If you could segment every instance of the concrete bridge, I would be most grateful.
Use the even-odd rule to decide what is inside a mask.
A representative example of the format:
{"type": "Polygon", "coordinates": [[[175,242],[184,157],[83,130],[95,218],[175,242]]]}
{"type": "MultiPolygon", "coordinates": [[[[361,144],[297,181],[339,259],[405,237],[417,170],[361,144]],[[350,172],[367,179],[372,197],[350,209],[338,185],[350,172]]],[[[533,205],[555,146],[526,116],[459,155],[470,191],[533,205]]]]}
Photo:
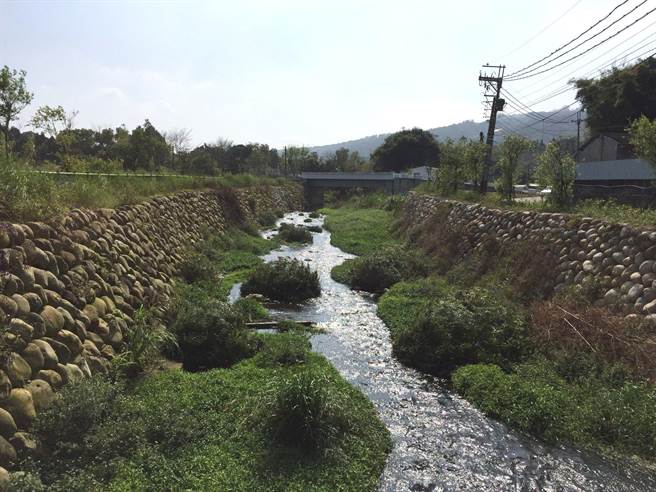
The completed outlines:
{"type": "Polygon", "coordinates": [[[299,177],[303,183],[306,203],[311,209],[323,207],[324,199],[324,191],[351,188],[357,188],[369,190],[377,190],[389,194],[404,194],[426,180],[426,178],[417,177],[391,172],[352,173],[344,172],[303,172],[299,177]]]}

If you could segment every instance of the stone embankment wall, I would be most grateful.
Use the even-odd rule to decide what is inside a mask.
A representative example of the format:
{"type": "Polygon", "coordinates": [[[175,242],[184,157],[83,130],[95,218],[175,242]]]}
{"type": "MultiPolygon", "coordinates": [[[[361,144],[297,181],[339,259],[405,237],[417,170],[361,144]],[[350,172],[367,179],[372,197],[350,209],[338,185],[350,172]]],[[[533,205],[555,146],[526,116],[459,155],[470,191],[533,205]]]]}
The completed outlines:
{"type": "Polygon", "coordinates": [[[284,186],[182,193],[155,198],[140,204],[100,210],[73,210],[59,221],[51,223],[0,224],[0,326],[2,330],[0,344],[0,466],[9,466],[16,458],[16,453],[34,444],[25,431],[38,412],[49,404],[58,388],[70,381],[107,371],[112,360],[121,349],[124,335],[134,313],[140,306],[164,303],[172,292],[172,278],[187,249],[201,238],[205,230],[222,231],[232,222],[253,221],[264,211],[301,209],[302,192],[299,186],[284,186]]]}
{"type": "MultiPolygon", "coordinates": [[[[601,220],[554,213],[520,212],[488,208],[477,204],[449,201],[425,194],[411,193],[405,205],[405,219],[408,224],[419,225],[438,211],[448,207],[447,223],[462,232],[461,250],[464,256],[481,248],[485,238],[494,237],[502,244],[511,245],[527,239],[534,240],[545,246],[557,261],[557,269],[553,273],[556,290],[568,285],[579,284],[592,280],[602,288],[602,295],[596,303],[617,309],[626,315],[645,315],[656,321],[656,231],[642,230],[623,224],[609,223],[601,220]]],[[[536,256],[534,261],[541,261],[540,257],[536,256]]]]}

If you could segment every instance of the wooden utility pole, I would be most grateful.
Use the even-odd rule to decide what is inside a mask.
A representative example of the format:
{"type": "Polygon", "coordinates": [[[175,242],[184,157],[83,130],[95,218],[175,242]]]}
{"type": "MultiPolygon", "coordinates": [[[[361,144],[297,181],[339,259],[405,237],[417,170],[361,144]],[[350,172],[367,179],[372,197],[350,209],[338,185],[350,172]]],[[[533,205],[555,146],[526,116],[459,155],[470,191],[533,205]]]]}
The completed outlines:
{"type": "Polygon", "coordinates": [[[581,122],[583,121],[581,117],[582,110],[577,111],[577,116],[576,120],[570,120],[570,122],[575,123],[573,122],[577,123],[577,140],[576,149],[574,157],[576,162],[578,162],[579,151],[580,147],[580,130],[581,122]]]}
{"type": "Polygon", "coordinates": [[[492,160],[492,155],[497,115],[498,111],[503,111],[506,102],[500,96],[505,69],[505,65],[495,66],[485,64],[484,68],[496,69],[497,73],[493,75],[481,72],[479,75],[479,83],[484,89],[484,93],[486,109],[490,111],[489,118],[489,123],[486,142],[486,153],[480,185],[480,193],[487,193],[489,176],[492,160]]]}

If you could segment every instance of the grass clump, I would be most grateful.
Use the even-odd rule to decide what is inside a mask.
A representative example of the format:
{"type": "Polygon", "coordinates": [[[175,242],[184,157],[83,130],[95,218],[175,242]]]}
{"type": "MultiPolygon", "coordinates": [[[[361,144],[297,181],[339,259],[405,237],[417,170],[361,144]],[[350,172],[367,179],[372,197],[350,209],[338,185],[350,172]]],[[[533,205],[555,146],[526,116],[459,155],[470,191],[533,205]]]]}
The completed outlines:
{"type": "Polygon", "coordinates": [[[280,224],[278,236],[280,240],[287,242],[294,243],[303,243],[303,244],[312,242],[312,237],[311,233],[307,229],[307,228],[287,223],[280,224]]]}
{"type": "MultiPolygon", "coordinates": [[[[323,357],[308,352],[304,361],[288,364],[259,365],[253,357],[230,368],[194,373],[174,370],[147,375],[128,387],[105,379],[91,378],[63,387],[50,410],[39,413],[35,434],[42,441],[41,452],[19,465],[26,475],[12,474],[11,490],[51,490],[56,492],[91,490],[301,490],[305,491],[342,490],[375,491],[390,448],[389,435],[372,405],[361,393],[345,381],[323,357]],[[310,395],[304,407],[285,407],[306,398],[305,390],[321,384],[320,392],[310,395]],[[297,441],[281,431],[286,428],[307,430],[302,441],[297,441]],[[292,422],[284,415],[294,415],[299,419],[292,422]],[[264,408],[276,409],[276,418],[264,408]]],[[[280,335],[260,336],[264,349],[280,335]]]]}
{"type": "Polygon", "coordinates": [[[162,351],[171,351],[178,347],[175,335],[163,325],[152,312],[141,307],[135,314],[133,322],[129,324],[125,337],[125,348],[112,362],[113,366],[132,376],[153,368],[161,359],[162,351]]]}
{"type": "Polygon", "coordinates": [[[270,299],[285,302],[300,302],[319,296],[321,292],[318,274],[301,261],[282,258],[276,261],[258,266],[241,286],[242,295],[255,294],[261,294],[270,299]]]}
{"type": "Polygon", "coordinates": [[[208,298],[202,298],[193,303],[187,303],[180,308],[173,323],[172,328],[177,337],[182,356],[183,369],[190,371],[200,371],[220,367],[229,367],[243,359],[251,356],[254,352],[254,340],[244,325],[244,319],[242,313],[224,301],[208,298]]]}
{"type": "Polygon", "coordinates": [[[215,264],[205,255],[195,253],[190,255],[180,264],[179,271],[179,275],[188,283],[192,283],[200,281],[213,281],[217,276],[217,270],[215,264]]]}
{"type": "Polygon", "coordinates": [[[346,261],[332,270],[331,275],[336,281],[347,284],[353,289],[362,290],[373,293],[381,293],[397,282],[425,276],[429,274],[431,263],[429,259],[413,251],[400,247],[385,247],[381,251],[346,261]]]}
{"type": "Polygon", "coordinates": [[[307,361],[309,356],[311,345],[309,339],[309,334],[297,331],[287,331],[287,332],[271,335],[260,335],[267,340],[263,347],[254,358],[255,364],[259,367],[271,367],[301,364],[307,361]]]}
{"type": "Polygon", "coordinates": [[[604,449],[611,446],[615,449],[653,459],[656,455],[656,430],[653,425],[656,418],[656,389],[652,386],[618,377],[615,371],[604,370],[600,372],[582,367],[580,358],[576,357],[560,366],[552,361],[540,358],[519,365],[512,372],[505,372],[497,365],[473,365],[460,368],[453,375],[454,386],[461,394],[488,414],[520,429],[551,441],[562,440],[604,449]],[[568,377],[563,376],[562,367],[567,367],[568,377]],[[575,370],[572,364],[579,365],[575,370]]]}
{"type": "Polygon", "coordinates": [[[322,372],[305,369],[277,381],[273,388],[270,400],[266,405],[269,416],[269,429],[275,442],[313,453],[323,453],[333,448],[335,443],[352,429],[344,398],[330,383],[329,376],[322,372]]]}
{"type": "Polygon", "coordinates": [[[264,320],[269,317],[268,311],[258,300],[251,297],[241,297],[233,305],[234,308],[244,320],[246,322],[252,322],[264,320]]]}
{"type": "Polygon", "coordinates": [[[380,300],[378,313],[390,329],[394,353],[404,363],[434,374],[445,374],[462,365],[480,362],[494,362],[506,367],[522,358],[528,350],[524,317],[517,308],[487,291],[480,289],[458,290],[446,287],[440,282],[422,280],[415,284],[401,283],[391,289],[380,300]],[[417,292],[424,296],[417,297],[417,292]]]}

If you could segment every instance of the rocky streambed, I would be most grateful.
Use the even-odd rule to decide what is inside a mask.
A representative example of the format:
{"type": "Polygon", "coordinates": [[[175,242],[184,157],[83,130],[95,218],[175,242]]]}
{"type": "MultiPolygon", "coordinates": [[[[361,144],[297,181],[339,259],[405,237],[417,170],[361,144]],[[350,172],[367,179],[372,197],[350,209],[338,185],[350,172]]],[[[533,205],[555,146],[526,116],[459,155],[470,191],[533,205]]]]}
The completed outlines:
{"type": "MultiPolygon", "coordinates": [[[[520,491],[602,490],[607,491],[639,491],[656,490],[656,477],[625,463],[614,461],[566,447],[552,447],[508,429],[505,425],[488,418],[466,401],[448,390],[444,382],[420,373],[401,364],[393,357],[387,328],[377,316],[375,300],[369,295],[354,291],[330,278],[331,269],[351,256],[330,244],[330,233],[326,231],[313,234],[313,243],[300,247],[284,246],[264,256],[267,262],[282,257],[292,257],[308,263],[319,272],[322,288],[322,296],[295,308],[272,308],[273,314],[293,319],[314,321],[326,332],[313,337],[313,348],[327,357],[347,380],[361,389],[373,402],[392,435],[394,446],[381,479],[379,489],[386,491],[497,490],[520,491]]],[[[306,225],[307,216],[295,213],[286,215],[282,221],[306,225]]],[[[311,225],[322,225],[322,219],[314,219],[311,225]]],[[[239,291],[237,285],[231,294],[235,298],[239,291]]]]}

